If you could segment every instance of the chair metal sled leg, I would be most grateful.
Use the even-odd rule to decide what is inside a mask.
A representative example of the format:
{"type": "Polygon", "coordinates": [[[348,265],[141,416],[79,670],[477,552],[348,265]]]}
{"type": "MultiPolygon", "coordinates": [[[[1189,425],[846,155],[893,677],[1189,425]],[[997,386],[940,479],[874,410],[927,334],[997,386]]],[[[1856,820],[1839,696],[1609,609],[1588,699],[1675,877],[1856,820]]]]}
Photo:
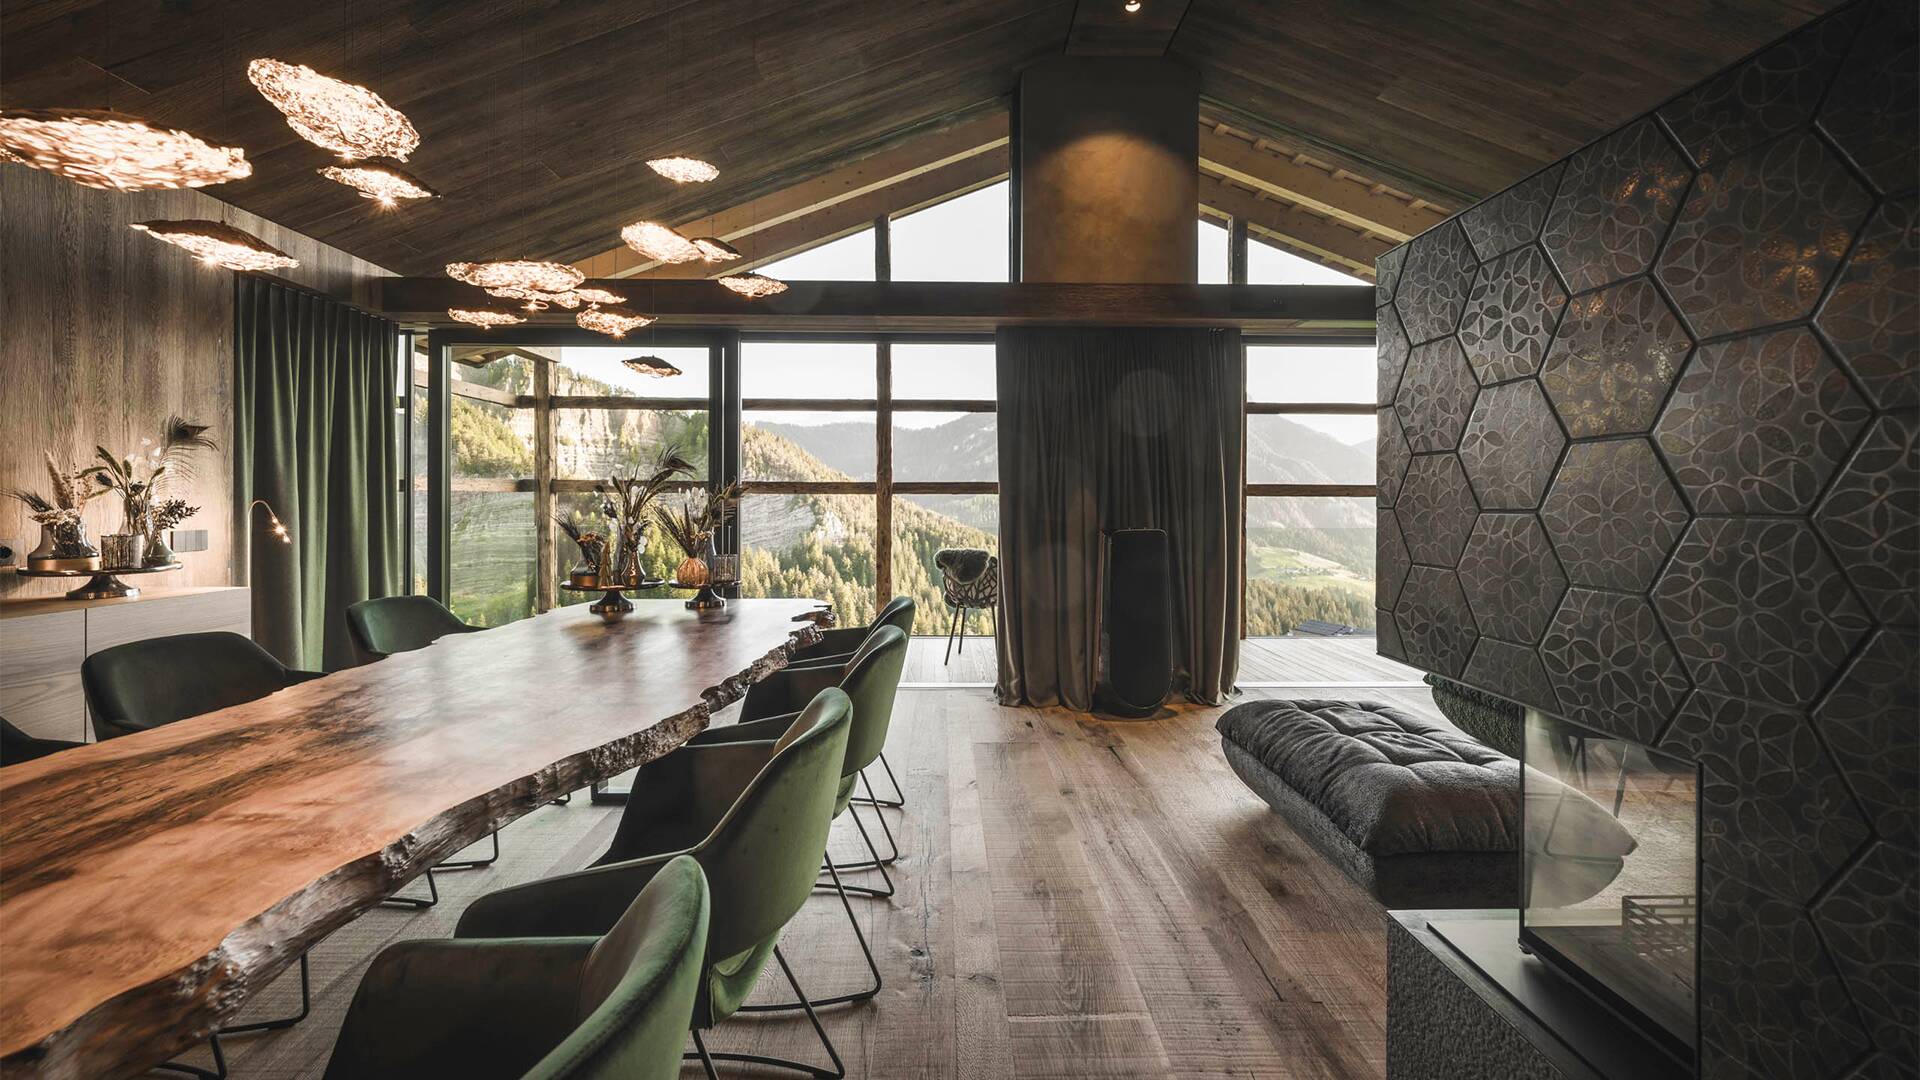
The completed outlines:
{"type": "Polygon", "coordinates": [[[700,1060],[708,1077],[717,1080],[712,1061],[724,1061],[761,1065],[797,1071],[819,1080],[844,1080],[847,1074],[844,1064],[818,1017],[814,1007],[805,994],[780,948],[775,945],[774,956],[798,998],[797,1004],[804,1010],[820,1042],[832,1062],[832,1070],[796,1061],[742,1053],[708,1053],[698,1031],[693,1032],[697,1053],[683,1055],[683,1060],[700,1060]]]}
{"type": "Polygon", "coordinates": [[[487,858],[479,859],[448,861],[444,861],[435,865],[434,870],[458,870],[484,868],[490,866],[499,859],[499,848],[498,831],[496,830],[490,834],[491,844],[491,853],[487,858]]]}
{"type": "Polygon", "coordinates": [[[429,867],[425,875],[429,892],[429,898],[419,898],[396,895],[389,896],[380,902],[386,904],[422,909],[430,908],[436,905],[439,899],[435,880],[433,874],[435,868],[429,867]]]}
{"type": "Polygon", "coordinates": [[[869,793],[865,799],[856,798],[849,801],[848,813],[855,816],[856,824],[860,822],[852,803],[859,803],[873,807],[875,815],[888,842],[889,854],[881,857],[869,840],[868,847],[874,858],[857,862],[840,864],[839,869],[848,872],[880,869],[895,862],[899,857],[898,845],[890,830],[885,815],[877,808],[882,805],[873,796],[873,788],[863,769],[859,774],[861,783],[869,793]]]}
{"type": "Polygon", "coordinates": [[[847,888],[841,881],[837,866],[829,855],[826,859],[826,867],[832,878],[832,886],[838,894],[853,930],[873,979],[872,987],[858,992],[809,1001],[804,1000],[771,1004],[751,1004],[740,1006],[739,1012],[775,1012],[790,1011],[809,1006],[816,1008],[866,1001],[876,996],[883,987],[882,976],[850,902],[847,888]]]}
{"type": "Polygon", "coordinates": [[[305,1019],[310,1013],[311,1003],[309,957],[304,952],[299,958],[300,1009],[296,1014],[270,1020],[249,1022],[227,1026],[219,1029],[216,1035],[233,1035],[287,1029],[305,1019]]]}
{"type": "Polygon", "coordinates": [[[224,1055],[219,1042],[219,1033],[209,1036],[209,1044],[216,1067],[210,1070],[189,1064],[169,1061],[152,1066],[150,1071],[174,1073],[196,1078],[196,1080],[227,1080],[229,1075],[224,1055]]]}
{"type": "Polygon", "coordinates": [[[878,756],[878,760],[886,773],[894,792],[893,798],[884,800],[873,797],[871,786],[869,786],[867,797],[855,797],[852,801],[876,807],[892,809],[903,809],[905,805],[904,791],[891,769],[883,750],[878,756]]]}
{"type": "MultiPolygon", "coordinates": [[[[890,898],[895,894],[895,888],[887,869],[887,864],[891,859],[883,860],[874,844],[861,816],[850,803],[846,813],[852,818],[870,853],[871,859],[858,864],[849,864],[842,868],[851,870],[857,866],[862,869],[876,870],[880,873],[885,884],[883,889],[857,885],[845,885],[844,889],[849,894],[881,899],[890,898]]],[[[886,833],[891,844],[892,840],[890,830],[886,833]]],[[[895,859],[898,854],[896,846],[895,859]]],[[[881,823],[884,829],[884,818],[881,823]]]]}

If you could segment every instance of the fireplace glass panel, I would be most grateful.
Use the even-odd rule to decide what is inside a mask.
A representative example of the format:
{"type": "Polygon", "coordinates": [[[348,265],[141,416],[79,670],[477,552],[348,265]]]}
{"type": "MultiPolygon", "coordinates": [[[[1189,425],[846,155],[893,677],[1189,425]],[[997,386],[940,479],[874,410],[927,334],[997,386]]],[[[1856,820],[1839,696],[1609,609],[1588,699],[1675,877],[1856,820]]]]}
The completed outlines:
{"type": "Polygon", "coordinates": [[[1521,926],[1521,943],[1566,974],[1691,1055],[1697,1036],[1696,1006],[1698,769],[1695,765],[1528,710],[1522,792],[1525,818],[1521,926]]]}

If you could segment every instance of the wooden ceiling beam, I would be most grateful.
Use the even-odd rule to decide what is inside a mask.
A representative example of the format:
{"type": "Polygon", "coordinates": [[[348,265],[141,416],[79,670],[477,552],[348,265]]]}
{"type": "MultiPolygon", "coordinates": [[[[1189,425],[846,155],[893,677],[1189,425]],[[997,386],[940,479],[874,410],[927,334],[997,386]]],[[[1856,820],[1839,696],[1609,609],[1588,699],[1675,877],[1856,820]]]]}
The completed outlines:
{"type": "Polygon", "coordinates": [[[1299,160],[1299,155],[1283,158],[1201,122],[1200,137],[1200,166],[1202,171],[1219,175],[1258,189],[1396,241],[1404,241],[1445,219],[1446,211],[1422,200],[1417,206],[1340,175],[1346,170],[1331,173],[1299,160]]]}
{"type": "MultiPolygon", "coordinates": [[[[1008,113],[997,110],[883,149],[844,166],[727,209],[696,218],[673,222],[676,228],[689,236],[716,236],[745,249],[742,240],[757,231],[772,229],[979,155],[999,151],[1003,161],[1009,139],[1008,113]]],[[[611,278],[634,276],[658,266],[622,245],[574,264],[590,277],[611,278]]]]}
{"type": "Polygon", "coordinates": [[[1203,174],[1200,183],[1201,207],[1220,215],[1246,220],[1250,230],[1316,256],[1322,261],[1360,277],[1373,278],[1375,259],[1394,245],[1390,241],[1364,235],[1339,222],[1315,215],[1298,207],[1259,198],[1257,194],[1203,174]]]}
{"type": "Polygon", "coordinates": [[[730,240],[742,253],[742,259],[720,265],[702,262],[676,265],[654,265],[649,269],[614,276],[650,279],[686,279],[715,277],[747,270],[815,247],[871,226],[877,217],[903,214],[977,189],[1008,176],[1008,152],[1004,143],[986,152],[961,158],[909,178],[830,205],[822,209],[730,240]]]}

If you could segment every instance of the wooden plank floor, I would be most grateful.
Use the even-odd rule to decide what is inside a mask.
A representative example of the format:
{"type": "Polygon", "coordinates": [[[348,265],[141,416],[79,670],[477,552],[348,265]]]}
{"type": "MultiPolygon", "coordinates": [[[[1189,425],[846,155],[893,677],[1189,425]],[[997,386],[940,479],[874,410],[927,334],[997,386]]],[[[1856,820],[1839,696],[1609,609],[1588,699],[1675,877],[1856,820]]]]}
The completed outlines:
{"type": "MultiPolygon", "coordinates": [[[[1158,721],[1108,722],[1066,711],[999,708],[985,689],[903,691],[888,748],[910,806],[887,815],[902,852],[892,901],[853,900],[886,979],[873,1003],[827,1010],[826,1022],[853,1077],[1162,1077],[1368,1078],[1384,1075],[1385,955],[1382,909],[1286,827],[1226,768],[1212,724],[1220,709],[1180,706],[1158,721]]],[[[395,940],[448,934],[464,904],[482,892],[585,864],[606,847],[618,812],[575,801],[538,811],[502,831],[502,860],[492,869],[440,874],[442,904],[429,911],[377,910],[332,936],[313,952],[314,1015],[288,1032],[226,1041],[236,1079],[319,1077],[346,1007],[371,955],[395,940]]],[[[784,947],[810,993],[821,996],[857,988],[866,974],[838,899],[817,894],[786,932],[784,947]]],[[[735,1017],[709,1036],[709,1046],[825,1061],[804,1018],[797,1016],[735,1017]]],[[[294,1001],[294,984],[284,977],[249,1014],[274,1013],[294,1001]]],[[[1392,689],[1357,695],[1430,709],[1425,690],[1392,689]]],[[[834,851],[852,859],[861,840],[844,819],[835,831],[834,851]]],[[[774,968],[757,999],[784,994],[774,968]]],[[[723,1075],[772,1075],[722,1067],[723,1075]]]]}
{"type": "MultiPolygon", "coordinates": [[[[1242,641],[1239,677],[1241,683],[1275,682],[1292,684],[1390,686],[1420,683],[1423,672],[1375,654],[1376,640],[1371,636],[1325,637],[1255,637],[1242,641]]],[[[949,657],[945,637],[912,637],[903,682],[907,684],[993,684],[997,669],[992,637],[971,637],[949,657]]]]}

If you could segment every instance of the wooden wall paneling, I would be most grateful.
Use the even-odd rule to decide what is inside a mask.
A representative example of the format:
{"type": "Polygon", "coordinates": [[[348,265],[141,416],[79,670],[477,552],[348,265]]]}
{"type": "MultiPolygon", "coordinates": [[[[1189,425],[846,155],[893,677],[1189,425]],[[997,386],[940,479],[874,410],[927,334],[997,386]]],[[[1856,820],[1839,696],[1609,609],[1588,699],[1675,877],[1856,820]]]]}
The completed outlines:
{"type": "Polygon", "coordinates": [[[85,706],[79,671],[84,654],[86,614],[80,610],[58,610],[0,620],[0,715],[29,734],[43,738],[78,741],[86,737],[85,706]]]}
{"type": "Polygon", "coordinates": [[[121,644],[168,635],[220,631],[251,635],[251,591],[243,587],[221,587],[170,592],[154,592],[133,600],[100,602],[86,607],[86,656],[121,644]]]}

